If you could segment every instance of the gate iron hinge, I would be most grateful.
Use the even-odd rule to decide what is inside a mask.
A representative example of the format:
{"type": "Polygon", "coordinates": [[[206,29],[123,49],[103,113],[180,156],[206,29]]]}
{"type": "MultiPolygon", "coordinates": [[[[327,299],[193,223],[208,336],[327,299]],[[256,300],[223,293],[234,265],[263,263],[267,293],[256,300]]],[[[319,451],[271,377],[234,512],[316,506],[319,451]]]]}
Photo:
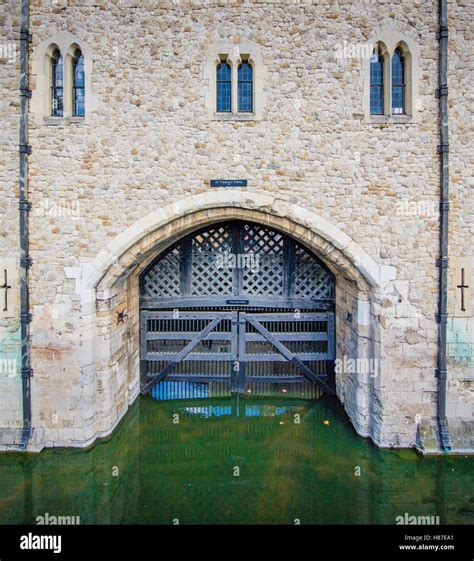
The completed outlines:
{"type": "Polygon", "coordinates": [[[439,207],[440,211],[449,211],[450,209],[450,205],[449,201],[441,201],[439,207]]]}
{"type": "Polygon", "coordinates": [[[25,211],[30,211],[32,207],[32,203],[28,201],[24,200],[20,200],[19,203],[19,209],[25,211]]]}
{"type": "Polygon", "coordinates": [[[438,98],[446,96],[448,96],[448,87],[447,85],[443,85],[441,86],[435,90],[435,97],[438,98]]]}
{"type": "Polygon", "coordinates": [[[445,153],[449,153],[449,143],[444,143],[437,146],[437,152],[438,154],[445,153]]]}
{"type": "Polygon", "coordinates": [[[448,27],[446,26],[440,26],[440,28],[439,30],[436,34],[437,39],[440,40],[444,38],[448,38],[448,27]]]}
{"type": "Polygon", "coordinates": [[[435,368],[435,377],[440,379],[442,380],[446,380],[447,378],[447,370],[440,370],[437,368],[435,368]]]}
{"type": "Polygon", "coordinates": [[[437,266],[441,268],[448,268],[448,265],[449,261],[448,257],[441,257],[443,258],[438,258],[436,261],[437,266]]]}
{"type": "Polygon", "coordinates": [[[32,147],[29,145],[21,144],[20,143],[19,148],[20,153],[25,153],[29,156],[32,152],[32,147]]]}
{"type": "Polygon", "coordinates": [[[23,323],[30,323],[32,320],[32,315],[33,314],[24,312],[20,314],[20,322],[23,323]]]}
{"type": "Polygon", "coordinates": [[[20,40],[22,41],[26,41],[30,43],[32,42],[32,36],[28,29],[21,29],[20,32],[20,40]]]}
{"type": "Polygon", "coordinates": [[[27,256],[28,257],[21,257],[20,260],[20,267],[28,268],[31,267],[32,263],[32,261],[31,257],[27,256]]]}
{"type": "Polygon", "coordinates": [[[30,89],[21,87],[23,88],[20,88],[20,96],[25,96],[23,97],[31,98],[32,96],[32,92],[30,89]]]}

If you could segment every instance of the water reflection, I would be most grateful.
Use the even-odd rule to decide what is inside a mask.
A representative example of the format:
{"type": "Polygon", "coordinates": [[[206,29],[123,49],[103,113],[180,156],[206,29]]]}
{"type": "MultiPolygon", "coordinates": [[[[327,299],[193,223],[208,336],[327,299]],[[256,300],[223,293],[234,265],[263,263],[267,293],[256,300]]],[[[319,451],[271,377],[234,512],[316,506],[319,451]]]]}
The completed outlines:
{"type": "Polygon", "coordinates": [[[204,524],[293,523],[297,519],[303,523],[393,523],[398,515],[440,516],[441,523],[468,524],[474,521],[473,459],[461,457],[421,458],[411,451],[382,451],[357,436],[345,418],[340,405],[333,399],[307,400],[247,397],[240,398],[211,398],[189,401],[175,400],[160,402],[144,397],[136,403],[112,438],[86,451],[69,449],[46,451],[38,455],[0,454],[0,523],[34,523],[37,516],[49,515],[80,516],[81,524],[136,523],[193,523],[204,524]]]}

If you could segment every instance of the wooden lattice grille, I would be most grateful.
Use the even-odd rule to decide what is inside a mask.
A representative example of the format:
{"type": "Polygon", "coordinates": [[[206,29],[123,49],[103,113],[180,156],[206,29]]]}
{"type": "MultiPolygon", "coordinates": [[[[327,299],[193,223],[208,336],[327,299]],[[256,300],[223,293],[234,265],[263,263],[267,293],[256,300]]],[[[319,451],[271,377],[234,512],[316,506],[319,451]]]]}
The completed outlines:
{"type": "Polygon", "coordinates": [[[241,221],[229,221],[202,229],[180,240],[152,263],[141,277],[142,308],[152,308],[155,304],[162,308],[167,304],[179,307],[225,305],[233,298],[246,299],[244,303],[248,305],[261,306],[300,307],[306,301],[310,302],[309,308],[316,308],[315,302],[325,302],[328,307],[334,304],[334,278],[331,272],[307,249],[288,236],[267,226],[241,221]]]}
{"type": "Polygon", "coordinates": [[[178,296],[180,293],[180,249],[178,245],[166,254],[154,265],[143,279],[142,284],[142,292],[148,296],[153,297],[167,297],[178,296]]]}
{"type": "Polygon", "coordinates": [[[243,254],[249,256],[248,263],[254,267],[247,266],[243,270],[242,294],[247,294],[275,296],[282,296],[284,292],[284,236],[280,233],[263,226],[255,224],[243,224],[243,254]]]}
{"type": "Polygon", "coordinates": [[[232,253],[232,233],[228,224],[224,224],[200,233],[192,239],[192,260],[191,264],[192,270],[191,282],[192,290],[192,294],[197,296],[204,295],[216,295],[223,294],[232,295],[233,281],[233,276],[232,269],[227,266],[224,260],[224,256],[232,253]]]}
{"type": "Polygon", "coordinates": [[[295,295],[304,298],[322,300],[334,300],[334,284],[331,273],[321,266],[319,262],[301,246],[296,243],[295,258],[295,262],[294,291],[295,295]]]}

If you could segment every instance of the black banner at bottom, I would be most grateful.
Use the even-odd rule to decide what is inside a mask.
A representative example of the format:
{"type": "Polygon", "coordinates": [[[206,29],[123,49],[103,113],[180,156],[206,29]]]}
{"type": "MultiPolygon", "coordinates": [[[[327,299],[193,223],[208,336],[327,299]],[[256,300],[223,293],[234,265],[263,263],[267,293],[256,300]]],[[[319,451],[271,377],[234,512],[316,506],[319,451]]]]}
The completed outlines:
{"type": "Polygon", "coordinates": [[[474,561],[473,528],[468,526],[237,526],[52,526],[0,526],[0,561],[42,560],[69,561],[146,561],[150,560],[177,561],[213,560],[224,561],[280,560],[289,561],[301,560],[316,561],[394,561],[427,560],[474,561]]]}

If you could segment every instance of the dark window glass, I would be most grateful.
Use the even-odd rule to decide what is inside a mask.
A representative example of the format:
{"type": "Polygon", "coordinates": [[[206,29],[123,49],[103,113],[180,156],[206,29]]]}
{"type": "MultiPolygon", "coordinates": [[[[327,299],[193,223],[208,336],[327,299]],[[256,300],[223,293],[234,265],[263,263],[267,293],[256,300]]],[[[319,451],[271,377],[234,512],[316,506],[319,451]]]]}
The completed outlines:
{"type": "Polygon", "coordinates": [[[405,114],[405,61],[400,49],[397,47],[392,58],[392,114],[405,114]]]}
{"type": "Polygon", "coordinates": [[[238,112],[253,112],[253,67],[247,62],[243,62],[238,69],[238,112]]]}
{"type": "Polygon", "coordinates": [[[85,114],[85,83],[84,60],[81,50],[77,50],[73,62],[73,115],[83,117],[85,114]]]}
{"type": "Polygon", "coordinates": [[[231,112],[231,68],[229,64],[225,62],[221,62],[217,67],[216,77],[217,81],[217,112],[231,112]]]}
{"type": "Polygon", "coordinates": [[[383,82],[384,78],[384,65],[380,50],[376,48],[371,58],[370,65],[370,114],[384,114],[384,86],[383,82]]]}
{"type": "Polygon", "coordinates": [[[52,69],[51,100],[52,105],[51,112],[51,116],[63,116],[64,107],[63,98],[63,60],[59,50],[55,50],[53,54],[52,63],[52,69]]]}

